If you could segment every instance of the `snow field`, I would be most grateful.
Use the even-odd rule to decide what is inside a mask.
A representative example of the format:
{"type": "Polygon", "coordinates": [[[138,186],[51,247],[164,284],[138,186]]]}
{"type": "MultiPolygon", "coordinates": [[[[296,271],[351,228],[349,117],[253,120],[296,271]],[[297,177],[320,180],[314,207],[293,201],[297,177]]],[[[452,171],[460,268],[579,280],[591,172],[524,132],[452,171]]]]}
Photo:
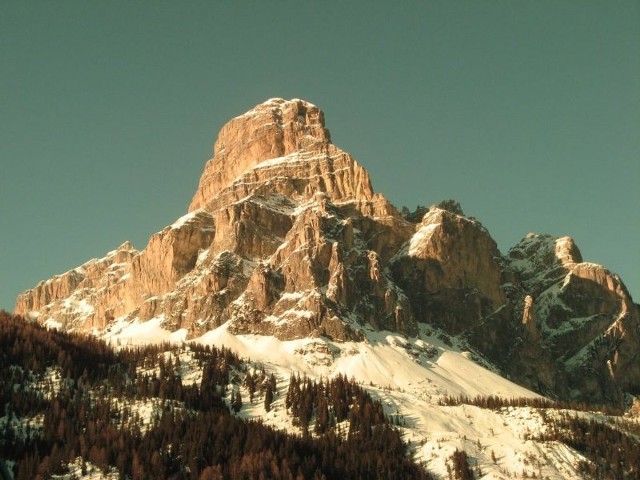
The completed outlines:
{"type": "MultiPolygon", "coordinates": [[[[513,407],[491,410],[470,405],[442,406],[437,402],[444,397],[464,395],[469,397],[495,395],[507,398],[540,397],[534,393],[513,383],[474,361],[474,353],[464,351],[464,345],[447,346],[431,328],[423,327],[418,337],[408,338],[393,332],[381,332],[365,329],[367,341],[338,343],[321,338],[309,338],[287,341],[268,336],[231,334],[225,324],[191,341],[207,345],[229,348],[250,361],[253,366],[262,365],[268,375],[272,373],[277,377],[277,392],[270,412],[266,412],[262,395],[258,391],[250,403],[248,390],[242,385],[229,385],[227,402],[234,387],[241,392],[243,405],[238,415],[246,419],[260,419],[266,424],[291,433],[300,433],[301,429],[294,425],[284,406],[290,375],[294,373],[317,380],[342,374],[355,379],[375,398],[381,401],[387,414],[397,422],[417,462],[424,462],[428,470],[439,478],[448,478],[447,461],[456,449],[466,451],[478,478],[499,480],[536,474],[537,478],[564,479],[579,478],[576,468],[582,456],[564,445],[554,442],[536,442],[535,437],[544,431],[545,424],[538,410],[530,407],[513,407]]],[[[186,342],[186,332],[169,333],[161,327],[162,319],[153,319],[147,322],[119,322],[104,336],[111,342],[122,346],[164,341],[175,343],[186,342]]],[[[201,377],[188,352],[181,351],[181,372],[185,382],[198,382],[201,377]]],[[[139,405],[140,415],[149,416],[149,405],[139,405]]]]}

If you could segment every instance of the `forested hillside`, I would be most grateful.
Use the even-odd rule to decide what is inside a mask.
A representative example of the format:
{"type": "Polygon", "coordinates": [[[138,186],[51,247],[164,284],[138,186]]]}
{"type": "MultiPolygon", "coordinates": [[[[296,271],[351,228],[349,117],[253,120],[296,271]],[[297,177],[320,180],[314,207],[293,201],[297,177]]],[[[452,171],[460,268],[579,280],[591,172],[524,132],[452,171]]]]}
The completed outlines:
{"type": "Polygon", "coordinates": [[[341,377],[327,384],[295,383],[289,401],[294,415],[305,425],[318,410],[315,434],[304,428],[304,435],[288,435],[256,422],[236,418],[229,409],[243,403],[237,386],[249,383],[253,392],[267,405],[275,393],[274,376],[248,371],[245,363],[229,350],[195,345],[178,347],[165,344],[115,351],[95,337],[75,335],[46,329],[3,312],[0,316],[0,413],[2,429],[0,455],[18,479],[49,478],[55,474],[64,474],[79,456],[83,471],[90,464],[123,478],[243,479],[248,478],[294,479],[299,478],[431,478],[425,471],[411,462],[399,433],[387,423],[380,406],[359,386],[341,377]],[[182,381],[188,370],[180,359],[186,353],[199,371],[199,382],[182,381]],[[142,407],[150,405],[153,411],[146,418],[142,407]]]}

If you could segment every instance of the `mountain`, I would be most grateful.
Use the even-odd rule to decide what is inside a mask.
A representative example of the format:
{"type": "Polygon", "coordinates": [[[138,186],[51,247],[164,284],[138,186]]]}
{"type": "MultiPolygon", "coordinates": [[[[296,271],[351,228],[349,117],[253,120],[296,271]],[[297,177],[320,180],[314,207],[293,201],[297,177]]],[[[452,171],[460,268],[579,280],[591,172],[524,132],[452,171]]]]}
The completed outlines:
{"type": "Polygon", "coordinates": [[[142,252],[127,242],[105,256],[41,283],[18,297],[15,312],[70,331],[106,331],[115,324],[159,319],[163,328],[191,339],[230,321],[230,332],[272,335],[284,340],[311,336],[342,340],[360,340],[365,325],[415,336],[419,324],[428,324],[463,338],[517,382],[542,393],[565,399],[621,404],[624,391],[634,391],[640,384],[640,360],[637,356],[639,312],[621,280],[602,267],[584,262],[572,239],[530,234],[503,256],[488,232],[478,221],[464,216],[460,208],[431,208],[414,224],[373,189],[367,172],[350,155],[333,145],[320,108],[301,100],[271,99],[225,124],[215,142],[213,158],[207,162],[187,215],[152,236],[142,252]]]}
{"type": "MultiPolygon", "coordinates": [[[[600,266],[584,261],[572,238],[530,234],[503,255],[488,231],[478,220],[466,216],[455,201],[402,213],[372,187],[367,171],[348,154],[333,144],[321,109],[303,100],[271,99],[227,123],[220,132],[186,215],[152,236],[143,251],[126,242],[106,255],[39,284],[17,297],[15,314],[67,332],[90,332],[118,346],[165,341],[224,345],[268,366],[286,383],[292,371],[318,378],[344,373],[369,386],[391,411],[409,412],[413,426],[408,438],[427,465],[436,457],[434,440],[418,437],[439,434],[451,446],[465,448],[465,442],[451,441],[456,430],[494,444],[483,429],[499,430],[515,443],[506,413],[474,418],[482,425],[468,429],[458,403],[445,412],[438,402],[456,396],[546,397],[556,400],[606,405],[620,410],[640,388],[639,328],[640,311],[619,277],[600,266]]],[[[530,451],[522,445],[507,449],[495,445],[507,459],[530,451]]],[[[263,411],[258,415],[280,428],[294,428],[263,411]]],[[[488,452],[478,447],[474,451],[475,458],[491,463],[488,452]]],[[[569,478],[577,471],[554,466],[561,478],[569,478]]],[[[446,472],[445,464],[435,459],[435,471],[446,472]]],[[[547,454],[563,455],[558,449],[544,450],[547,454]]]]}

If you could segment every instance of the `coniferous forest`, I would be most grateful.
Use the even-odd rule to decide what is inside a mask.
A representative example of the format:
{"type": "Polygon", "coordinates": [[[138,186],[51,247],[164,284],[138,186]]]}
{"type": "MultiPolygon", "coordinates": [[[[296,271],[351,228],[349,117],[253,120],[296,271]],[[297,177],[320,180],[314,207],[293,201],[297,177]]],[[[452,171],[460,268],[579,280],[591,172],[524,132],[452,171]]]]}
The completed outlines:
{"type": "Polygon", "coordinates": [[[88,462],[106,472],[117,470],[118,478],[147,479],[305,479],[432,478],[421,467],[412,462],[398,431],[387,422],[379,404],[354,382],[341,376],[321,383],[294,377],[285,398],[287,409],[301,427],[301,435],[284,434],[256,421],[247,421],[233,415],[230,410],[240,410],[243,401],[237,387],[244,384],[252,398],[258,395],[268,411],[277,392],[275,376],[248,370],[244,362],[229,350],[191,344],[180,347],[165,344],[115,351],[97,338],[50,330],[0,311],[0,419],[0,457],[5,468],[12,470],[16,479],[43,479],[65,472],[80,457],[84,471],[88,462]],[[183,383],[180,355],[186,348],[202,372],[200,382],[183,383]],[[146,420],[140,413],[138,405],[154,405],[153,411],[146,420]]]}
{"type": "MultiPolygon", "coordinates": [[[[9,471],[15,479],[44,479],[68,473],[79,465],[79,475],[93,467],[120,479],[428,479],[433,477],[413,461],[407,446],[379,403],[359,384],[341,375],[318,381],[292,374],[287,388],[279,391],[275,375],[240,358],[229,349],[192,344],[179,346],[166,344],[116,350],[95,337],[70,334],[46,328],[0,311],[0,478],[9,471]],[[243,404],[262,405],[267,413],[275,400],[280,400],[298,433],[294,434],[276,430],[256,420],[247,420],[233,414],[242,411],[243,404]],[[196,370],[197,381],[185,378],[196,370]]],[[[578,467],[584,478],[639,478],[640,446],[636,424],[611,415],[597,422],[575,412],[590,409],[585,405],[567,405],[540,399],[502,399],[495,397],[442,397],[442,405],[471,404],[483,409],[536,408],[549,427],[535,441],[560,442],[583,454],[585,459],[578,467]]],[[[466,452],[456,450],[447,463],[450,478],[474,478],[466,452]]]]}

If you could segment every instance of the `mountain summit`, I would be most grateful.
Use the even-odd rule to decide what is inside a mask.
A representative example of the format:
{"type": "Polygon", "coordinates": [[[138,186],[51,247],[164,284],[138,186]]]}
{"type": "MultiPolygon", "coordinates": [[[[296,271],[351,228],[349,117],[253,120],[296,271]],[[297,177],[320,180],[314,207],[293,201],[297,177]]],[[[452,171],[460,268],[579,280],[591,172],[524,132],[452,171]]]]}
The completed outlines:
{"type": "Polygon", "coordinates": [[[329,132],[325,127],[323,112],[314,105],[302,100],[271,99],[246,113],[229,121],[222,129],[214,146],[214,156],[206,165],[196,193],[189,208],[189,212],[202,208],[213,210],[218,206],[229,202],[232,198],[236,201],[249,195],[282,195],[296,199],[310,198],[315,192],[325,192],[332,200],[341,201],[350,199],[371,200],[373,193],[368,175],[350,156],[332,144],[329,132]]]}
{"type": "Polygon", "coordinates": [[[388,330],[411,336],[426,325],[441,332],[444,338],[455,337],[497,366],[503,375],[542,394],[567,399],[621,405],[624,393],[640,387],[640,367],[638,330],[639,310],[619,278],[602,267],[583,261],[572,239],[530,234],[503,256],[486,229],[450,202],[404,216],[372,187],[367,171],[348,154],[332,144],[321,109],[303,100],[270,99],[227,123],[221,130],[186,215],[153,236],[141,252],[127,242],[106,255],[35,286],[17,297],[16,313],[59,328],[107,335],[134,323],[153,322],[178,339],[198,337],[226,323],[231,333],[266,335],[286,339],[322,337],[338,341],[363,341],[368,330],[388,330]]]}

